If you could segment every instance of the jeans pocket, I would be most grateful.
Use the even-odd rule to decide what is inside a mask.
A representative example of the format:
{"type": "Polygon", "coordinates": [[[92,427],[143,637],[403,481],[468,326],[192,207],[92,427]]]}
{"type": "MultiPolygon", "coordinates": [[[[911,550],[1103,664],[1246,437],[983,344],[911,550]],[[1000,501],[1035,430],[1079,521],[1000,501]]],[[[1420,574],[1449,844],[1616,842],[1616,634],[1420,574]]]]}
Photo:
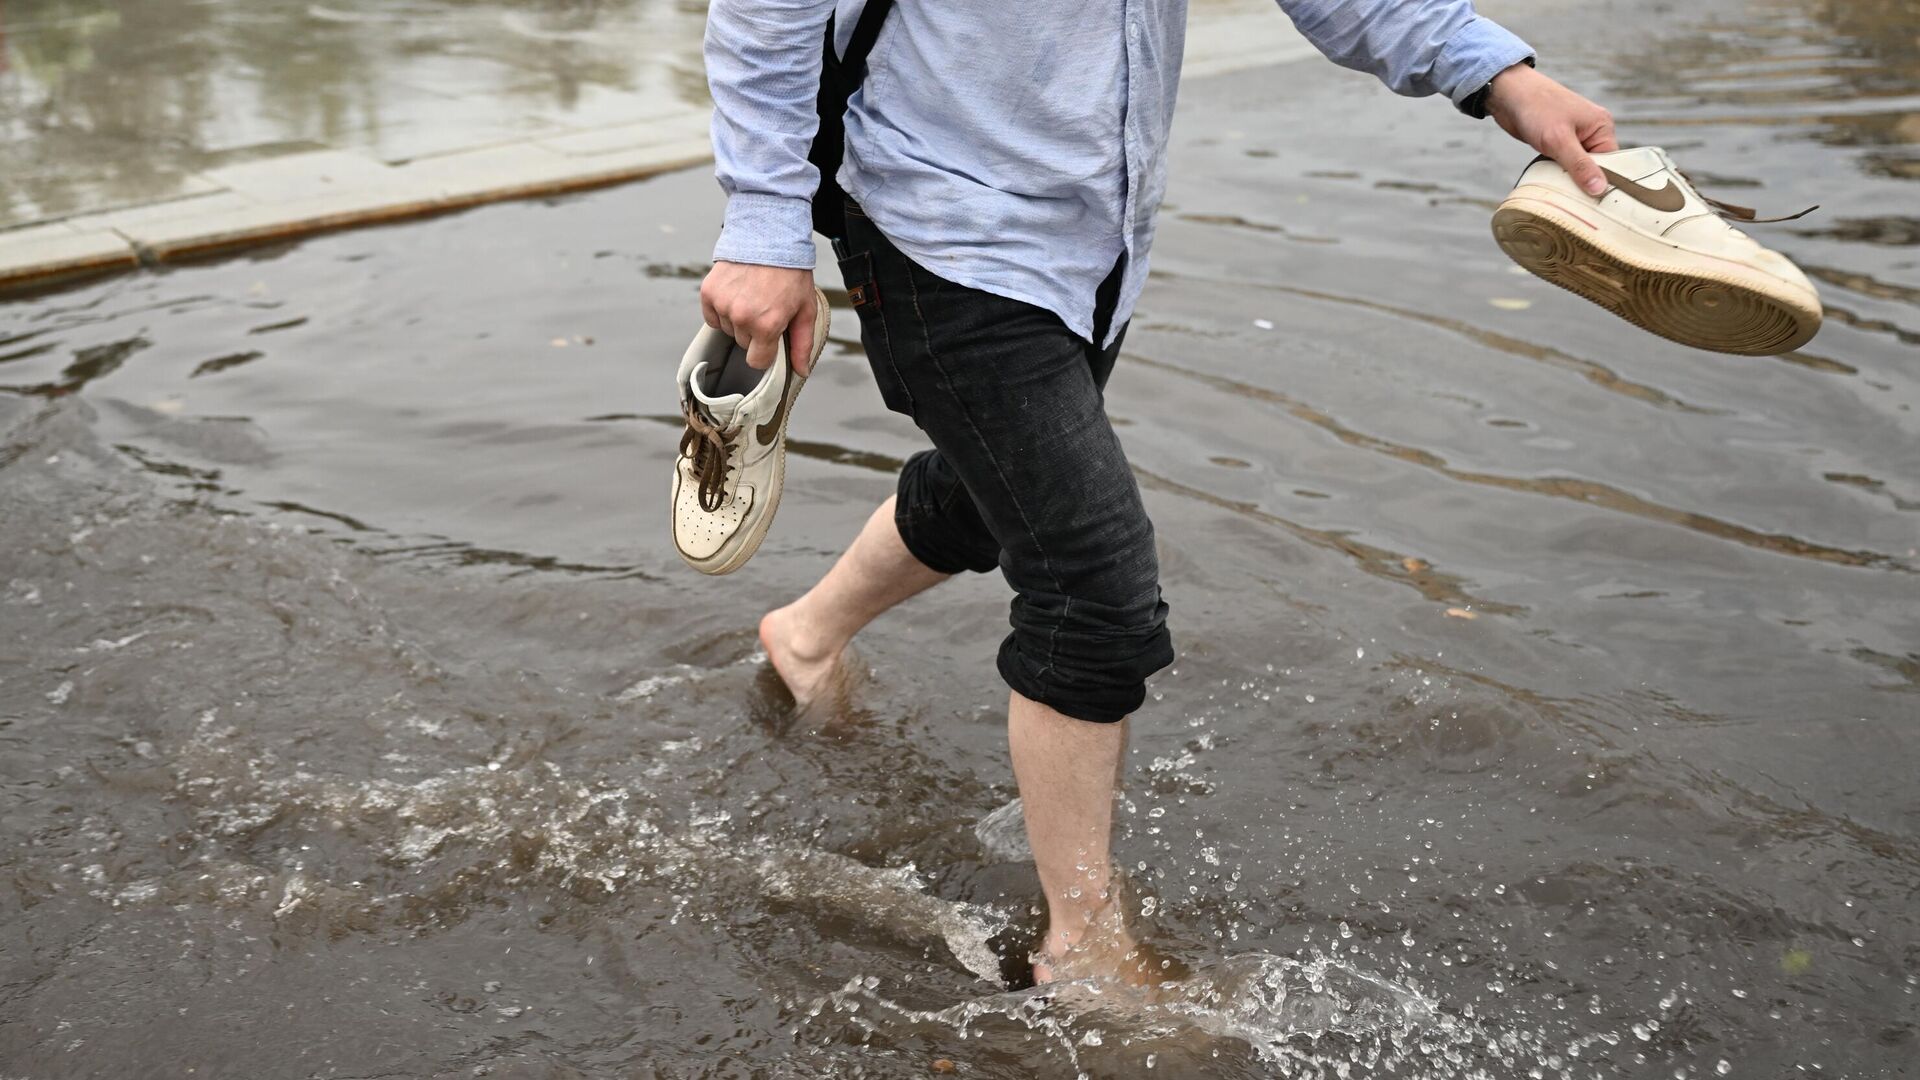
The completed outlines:
{"type": "Polygon", "coordinates": [[[860,251],[838,260],[843,282],[846,288],[851,305],[857,313],[863,315],[870,308],[877,312],[880,304],[880,294],[873,268],[873,260],[870,252],[860,251]]]}
{"type": "Polygon", "coordinates": [[[889,410],[913,417],[912,397],[900,377],[895,364],[888,329],[882,309],[879,286],[874,269],[874,260],[870,251],[858,251],[838,260],[843,282],[860,323],[862,343],[884,403],[889,410]]]}

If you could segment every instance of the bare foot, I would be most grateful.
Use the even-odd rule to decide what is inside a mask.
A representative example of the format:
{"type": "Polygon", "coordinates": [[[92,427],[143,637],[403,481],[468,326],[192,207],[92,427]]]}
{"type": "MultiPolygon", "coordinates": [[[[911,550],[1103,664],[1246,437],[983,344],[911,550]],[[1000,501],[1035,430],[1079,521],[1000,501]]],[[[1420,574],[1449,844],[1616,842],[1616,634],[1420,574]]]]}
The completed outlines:
{"type": "Polygon", "coordinates": [[[1138,943],[1124,925],[1116,907],[1110,906],[1092,919],[1075,940],[1064,934],[1050,930],[1041,949],[1032,956],[1034,979],[1038,986],[1054,981],[1087,979],[1149,989],[1186,975],[1184,967],[1161,955],[1151,947],[1138,943]]]}
{"type": "Polygon", "coordinates": [[[807,633],[802,617],[790,605],[765,614],[759,626],[759,637],[771,664],[800,708],[804,709],[830,692],[842,681],[844,645],[823,643],[807,633]]]}
{"type": "Polygon", "coordinates": [[[1036,985],[1043,985],[1054,981],[1087,979],[1136,987],[1152,987],[1170,977],[1160,969],[1160,960],[1145,947],[1126,938],[1097,945],[1070,946],[1061,944],[1050,934],[1047,943],[1033,958],[1033,972],[1036,985]]]}

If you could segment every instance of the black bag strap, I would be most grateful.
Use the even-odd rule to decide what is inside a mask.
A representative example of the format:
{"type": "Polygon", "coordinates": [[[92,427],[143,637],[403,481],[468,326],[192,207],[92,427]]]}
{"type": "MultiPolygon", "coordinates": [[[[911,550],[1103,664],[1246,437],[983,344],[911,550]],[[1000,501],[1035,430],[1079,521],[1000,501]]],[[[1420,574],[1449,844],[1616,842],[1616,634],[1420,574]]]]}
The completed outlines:
{"type": "MultiPolygon", "coordinates": [[[[892,6],[892,0],[868,0],[858,18],[846,52],[840,59],[843,68],[858,71],[849,88],[849,94],[864,79],[866,65],[883,23],[892,6]]],[[[832,38],[833,23],[830,15],[828,30],[830,43],[832,38]]]]}
{"type": "Polygon", "coordinates": [[[808,158],[820,171],[819,185],[813,199],[812,213],[815,230],[832,239],[845,236],[844,195],[835,180],[844,152],[844,116],[849,98],[865,79],[868,59],[894,0],[868,0],[859,15],[844,55],[835,53],[835,18],[830,15],[824,35],[822,76],[817,102],[819,127],[808,158]]]}

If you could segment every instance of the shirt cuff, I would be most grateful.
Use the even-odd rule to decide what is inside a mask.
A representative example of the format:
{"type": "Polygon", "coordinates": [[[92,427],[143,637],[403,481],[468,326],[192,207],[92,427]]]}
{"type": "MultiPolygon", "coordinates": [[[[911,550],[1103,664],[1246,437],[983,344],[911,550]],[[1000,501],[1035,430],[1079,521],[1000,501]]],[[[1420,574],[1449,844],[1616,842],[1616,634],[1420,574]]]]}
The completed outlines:
{"type": "Polygon", "coordinates": [[[722,231],[714,249],[714,260],[812,270],[816,262],[810,199],[763,194],[736,193],[728,199],[722,231]]]}
{"type": "Polygon", "coordinates": [[[1476,15],[1449,39],[1435,64],[1435,82],[1458,107],[1502,71],[1533,56],[1535,51],[1526,42],[1491,20],[1476,15]]]}

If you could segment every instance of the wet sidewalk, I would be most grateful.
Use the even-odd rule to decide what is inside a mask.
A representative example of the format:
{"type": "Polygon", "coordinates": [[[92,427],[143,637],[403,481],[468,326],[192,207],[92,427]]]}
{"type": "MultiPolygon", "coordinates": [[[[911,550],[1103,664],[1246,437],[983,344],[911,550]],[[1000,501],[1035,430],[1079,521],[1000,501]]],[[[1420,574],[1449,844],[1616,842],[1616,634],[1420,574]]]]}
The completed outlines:
{"type": "MultiPolygon", "coordinates": [[[[37,0],[0,6],[0,287],[133,266],[317,232],[628,181],[709,160],[709,107],[700,60],[704,7],[658,0],[604,0],[594,3],[456,3],[449,0],[384,0],[337,7],[294,0],[259,0],[243,5],[211,0],[37,0]]],[[[1189,35],[1188,74],[1202,75],[1294,59],[1311,52],[1265,0],[1200,0],[1189,35]]]]}

